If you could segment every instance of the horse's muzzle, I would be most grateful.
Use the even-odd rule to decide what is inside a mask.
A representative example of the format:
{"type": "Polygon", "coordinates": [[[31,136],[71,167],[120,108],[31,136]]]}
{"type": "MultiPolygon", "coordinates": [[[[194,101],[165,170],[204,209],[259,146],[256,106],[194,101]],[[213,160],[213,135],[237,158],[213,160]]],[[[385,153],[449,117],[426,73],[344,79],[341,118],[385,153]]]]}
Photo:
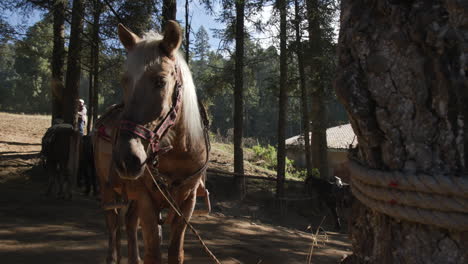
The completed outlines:
{"type": "Polygon", "coordinates": [[[124,147],[122,148],[118,148],[113,154],[113,159],[114,167],[119,177],[123,179],[130,180],[136,180],[142,176],[146,165],[146,154],[140,144],[131,140],[125,144],[119,145],[124,147]]]}

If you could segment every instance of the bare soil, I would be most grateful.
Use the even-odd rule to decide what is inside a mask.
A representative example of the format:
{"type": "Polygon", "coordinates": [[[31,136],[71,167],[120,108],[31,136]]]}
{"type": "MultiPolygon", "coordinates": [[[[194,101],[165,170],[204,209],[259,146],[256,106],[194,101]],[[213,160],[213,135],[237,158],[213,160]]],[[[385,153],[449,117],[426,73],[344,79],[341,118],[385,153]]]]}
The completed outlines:
{"type": "MultiPolygon", "coordinates": [[[[71,201],[53,199],[44,195],[47,178],[44,171],[38,164],[38,154],[40,150],[40,140],[50,123],[50,117],[0,113],[0,263],[8,264],[13,263],[104,263],[107,245],[107,237],[103,214],[96,199],[82,195],[77,191],[71,201]]],[[[317,237],[313,235],[323,216],[309,214],[305,217],[301,214],[304,204],[297,203],[285,204],[279,207],[274,201],[272,191],[273,185],[269,182],[253,181],[248,183],[248,196],[241,202],[232,198],[232,178],[209,175],[209,185],[212,196],[213,212],[210,216],[193,218],[192,222],[215,255],[224,263],[260,263],[264,264],[305,263],[312,244],[315,244],[311,263],[337,263],[346,255],[350,254],[350,245],[346,234],[337,232],[321,231],[317,237]]],[[[186,263],[211,263],[192,233],[187,231],[185,251],[186,263]]],[[[215,150],[213,166],[217,168],[229,166],[226,150],[215,150]]],[[[326,219],[321,227],[327,231],[331,225],[326,219]]],[[[124,241],[122,251],[125,258],[126,253],[124,241]]],[[[257,171],[246,171],[251,175],[257,171]]],[[[168,233],[163,236],[168,239],[168,233]]]]}

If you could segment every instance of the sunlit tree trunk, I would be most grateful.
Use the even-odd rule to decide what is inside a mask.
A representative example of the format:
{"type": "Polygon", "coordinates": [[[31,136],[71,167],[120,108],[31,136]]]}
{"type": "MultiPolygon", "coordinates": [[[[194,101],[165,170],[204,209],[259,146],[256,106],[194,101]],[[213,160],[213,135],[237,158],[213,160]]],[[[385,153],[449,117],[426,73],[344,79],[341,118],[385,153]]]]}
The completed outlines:
{"type": "Polygon", "coordinates": [[[54,37],[53,48],[53,52],[51,65],[52,71],[51,96],[52,100],[52,124],[56,118],[63,118],[63,93],[64,87],[63,83],[64,71],[65,55],[66,55],[64,46],[65,36],[64,28],[65,17],[65,13],[66,1],[55,0],[52,7],[53,17],[53,33],[54,37]]]}
{"type": "Polygon", "coordinates": [[[242,142],[243,140],[243,119],[244,121],[243,112],[244,107],[243,98],[243,93],[244,47],[244,18],[245,0],[236,0],[236,29],[235,74],[234,101],[234,172],[239,174],[234,178],[238,193],[242,200],[245,195],[245,177],[240,175],[244,175],[243,150],[242,142]]]}
{"type": "Polygon", "coordinates": [[[277,175],[276,196],[279,198],[284,196],[284,186],[286,170],[286,161],[285,163],[286,156],[285,143],[286,137],[287,95],[288,97],[287,86],[287,50],[286,21],[286,12],[287,0],[277,0],[277,5],[280,15],[280,76],[279,99],[278,133],[277,169],[277,175]]]}
{"type": "Polygon", "coordinates": [[[305,155],[306,161],[307,175],[309,178],[312,174],[311,147],[310,146],[310,123],[308,101],[308,96],[306,83],[305,76],[304,56],[302,43],[301,36],[301,28],[300,26],[301,18],[299,14],[299,10],[300,8],[298,0],[295,0],[295,18],[294,23],[295,27],[296,47],[296,51],[298,62],[299,77],[300,81],[301,99],[302,111],[303,127],[303,131],[305,147],[305,155]]]}
{"type": "Polygon", "coordinates": [[[67,68],[65,88],[64,99],[65,106],[64,111],[64,122],[71,124],[76,128],[77,122],[77,117],[76,113],[77,109],[77,102],[79,90],[81,69],[81,57],[82,41],[81,36],[83,25],[83,15],[84,9],[82,0],[74,0],[73,2],[70,40],[68,54],[67,68]]]}
{"type": "MultiPolygon", "coordinates": [[[[468,41],[468,6],[461,1],[438,0],[434,1],[404,1],[357,0],[341,2],[341,24],[338,48],[338,62],[336,92],[346,108],[359,143],[358,149],[351,156],[367,167],[391,172],[395,171],[406,172],[410,178],[420,173],[450,177],[466,177],[467,156],[465,152],[468,140],[466,121],[468,117],[467,45],[468,41]]],[[[371,209],[358,201],[354,204],[350,221],[350,231],[355,263],[468,263],[468,234],[464,232],[404,221],[400,221],[371,209]]]]}
{"type": "Polygon", "coordinates": [[[312,132],[312,140],[311,144],[312,156],[312,161],[313,167],[319,169],[321,178],[326,179],[329,177],[328,172],[328,168],[326,126],[326,111],[324,101],[325,99],[323,86],[318,83],[319,76],[317,76],[319,62],[317,58],[321,56],[321,34],[320,23],[318,13],[318,5],[317,0],[306,0],[307,7],[309,42],[309,63],[311,82],[311,110],[312,132]]]}

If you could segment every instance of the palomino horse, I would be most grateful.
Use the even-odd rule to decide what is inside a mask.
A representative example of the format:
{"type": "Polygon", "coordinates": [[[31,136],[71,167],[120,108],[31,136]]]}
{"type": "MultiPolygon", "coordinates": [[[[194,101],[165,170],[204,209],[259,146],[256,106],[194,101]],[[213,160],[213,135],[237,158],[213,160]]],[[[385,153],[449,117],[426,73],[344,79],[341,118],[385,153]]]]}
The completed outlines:
{"type": "MultiPolygon", "coordinates": [[[[203,184],[208,160],[209,144],[202,121],[194,85],[189,68],[178,51],[181,43],[182,33],[178,23],[169,20],[163,36],[150,32],[141,38],[119,24],[119,37],[128,54],[124,78],[124,108],[114,108],[96,127],[111,130],[109,134],[113,141],[107,141],[98,136],[94,136],[96,166],[102,189],[102,199],[104,203],[115,200],[115,195],[111,190],[119,191],[125,199],[136,200],[127,213],[127,229],[129,241],[129,263],[138,263],[138,253],[136,243],[136,227],[139,218],[142,227],[145,249],[144,263],[161,263],[159,216],[162,209],[167,208],[171,202],[176,206],[174,210],[170,209],[165,222],[170,224],[170,237],[168,257],[169,263],[183,263],[184,259],[183,246],[186,227],[194,211],[197,193],[206,193],[203,184]],[[112,164],[108,161],[112,155],[112,164]],[[173,201],[168,202],[165,196],[173,201]],[[116,126],[120,129],[110,129],[116,126]],[[182,214],[175,214],[176,210],[182,214]]],[[[110,231],[108,263],[119,262],[117,231],[116,225],[117,218],[112,210],[108,210],[106,218],[110,231]]]]}

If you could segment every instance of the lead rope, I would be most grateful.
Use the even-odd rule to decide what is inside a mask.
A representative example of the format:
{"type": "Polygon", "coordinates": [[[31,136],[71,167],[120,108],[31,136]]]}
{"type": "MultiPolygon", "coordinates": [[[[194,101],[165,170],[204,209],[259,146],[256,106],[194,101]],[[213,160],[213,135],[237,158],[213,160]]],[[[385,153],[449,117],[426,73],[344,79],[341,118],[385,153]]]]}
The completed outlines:
{"type": "Polygon", "coordinates": [[[189,228],[195,235],[202,246],[204,250],[212,259],[216,264],[222,264],[210,250],[204,242],[203,240],[197,231],[189,222],[186,218],[180,211],[172,196],[171,196],[169,192],[167,192],[167,196],[158,183],[155,179],[155,178],[148,166],[146,168],[150,175],[154,183],[165,199],[176,213],[178,216],[182,218],[185,223],[189,228]]]}

